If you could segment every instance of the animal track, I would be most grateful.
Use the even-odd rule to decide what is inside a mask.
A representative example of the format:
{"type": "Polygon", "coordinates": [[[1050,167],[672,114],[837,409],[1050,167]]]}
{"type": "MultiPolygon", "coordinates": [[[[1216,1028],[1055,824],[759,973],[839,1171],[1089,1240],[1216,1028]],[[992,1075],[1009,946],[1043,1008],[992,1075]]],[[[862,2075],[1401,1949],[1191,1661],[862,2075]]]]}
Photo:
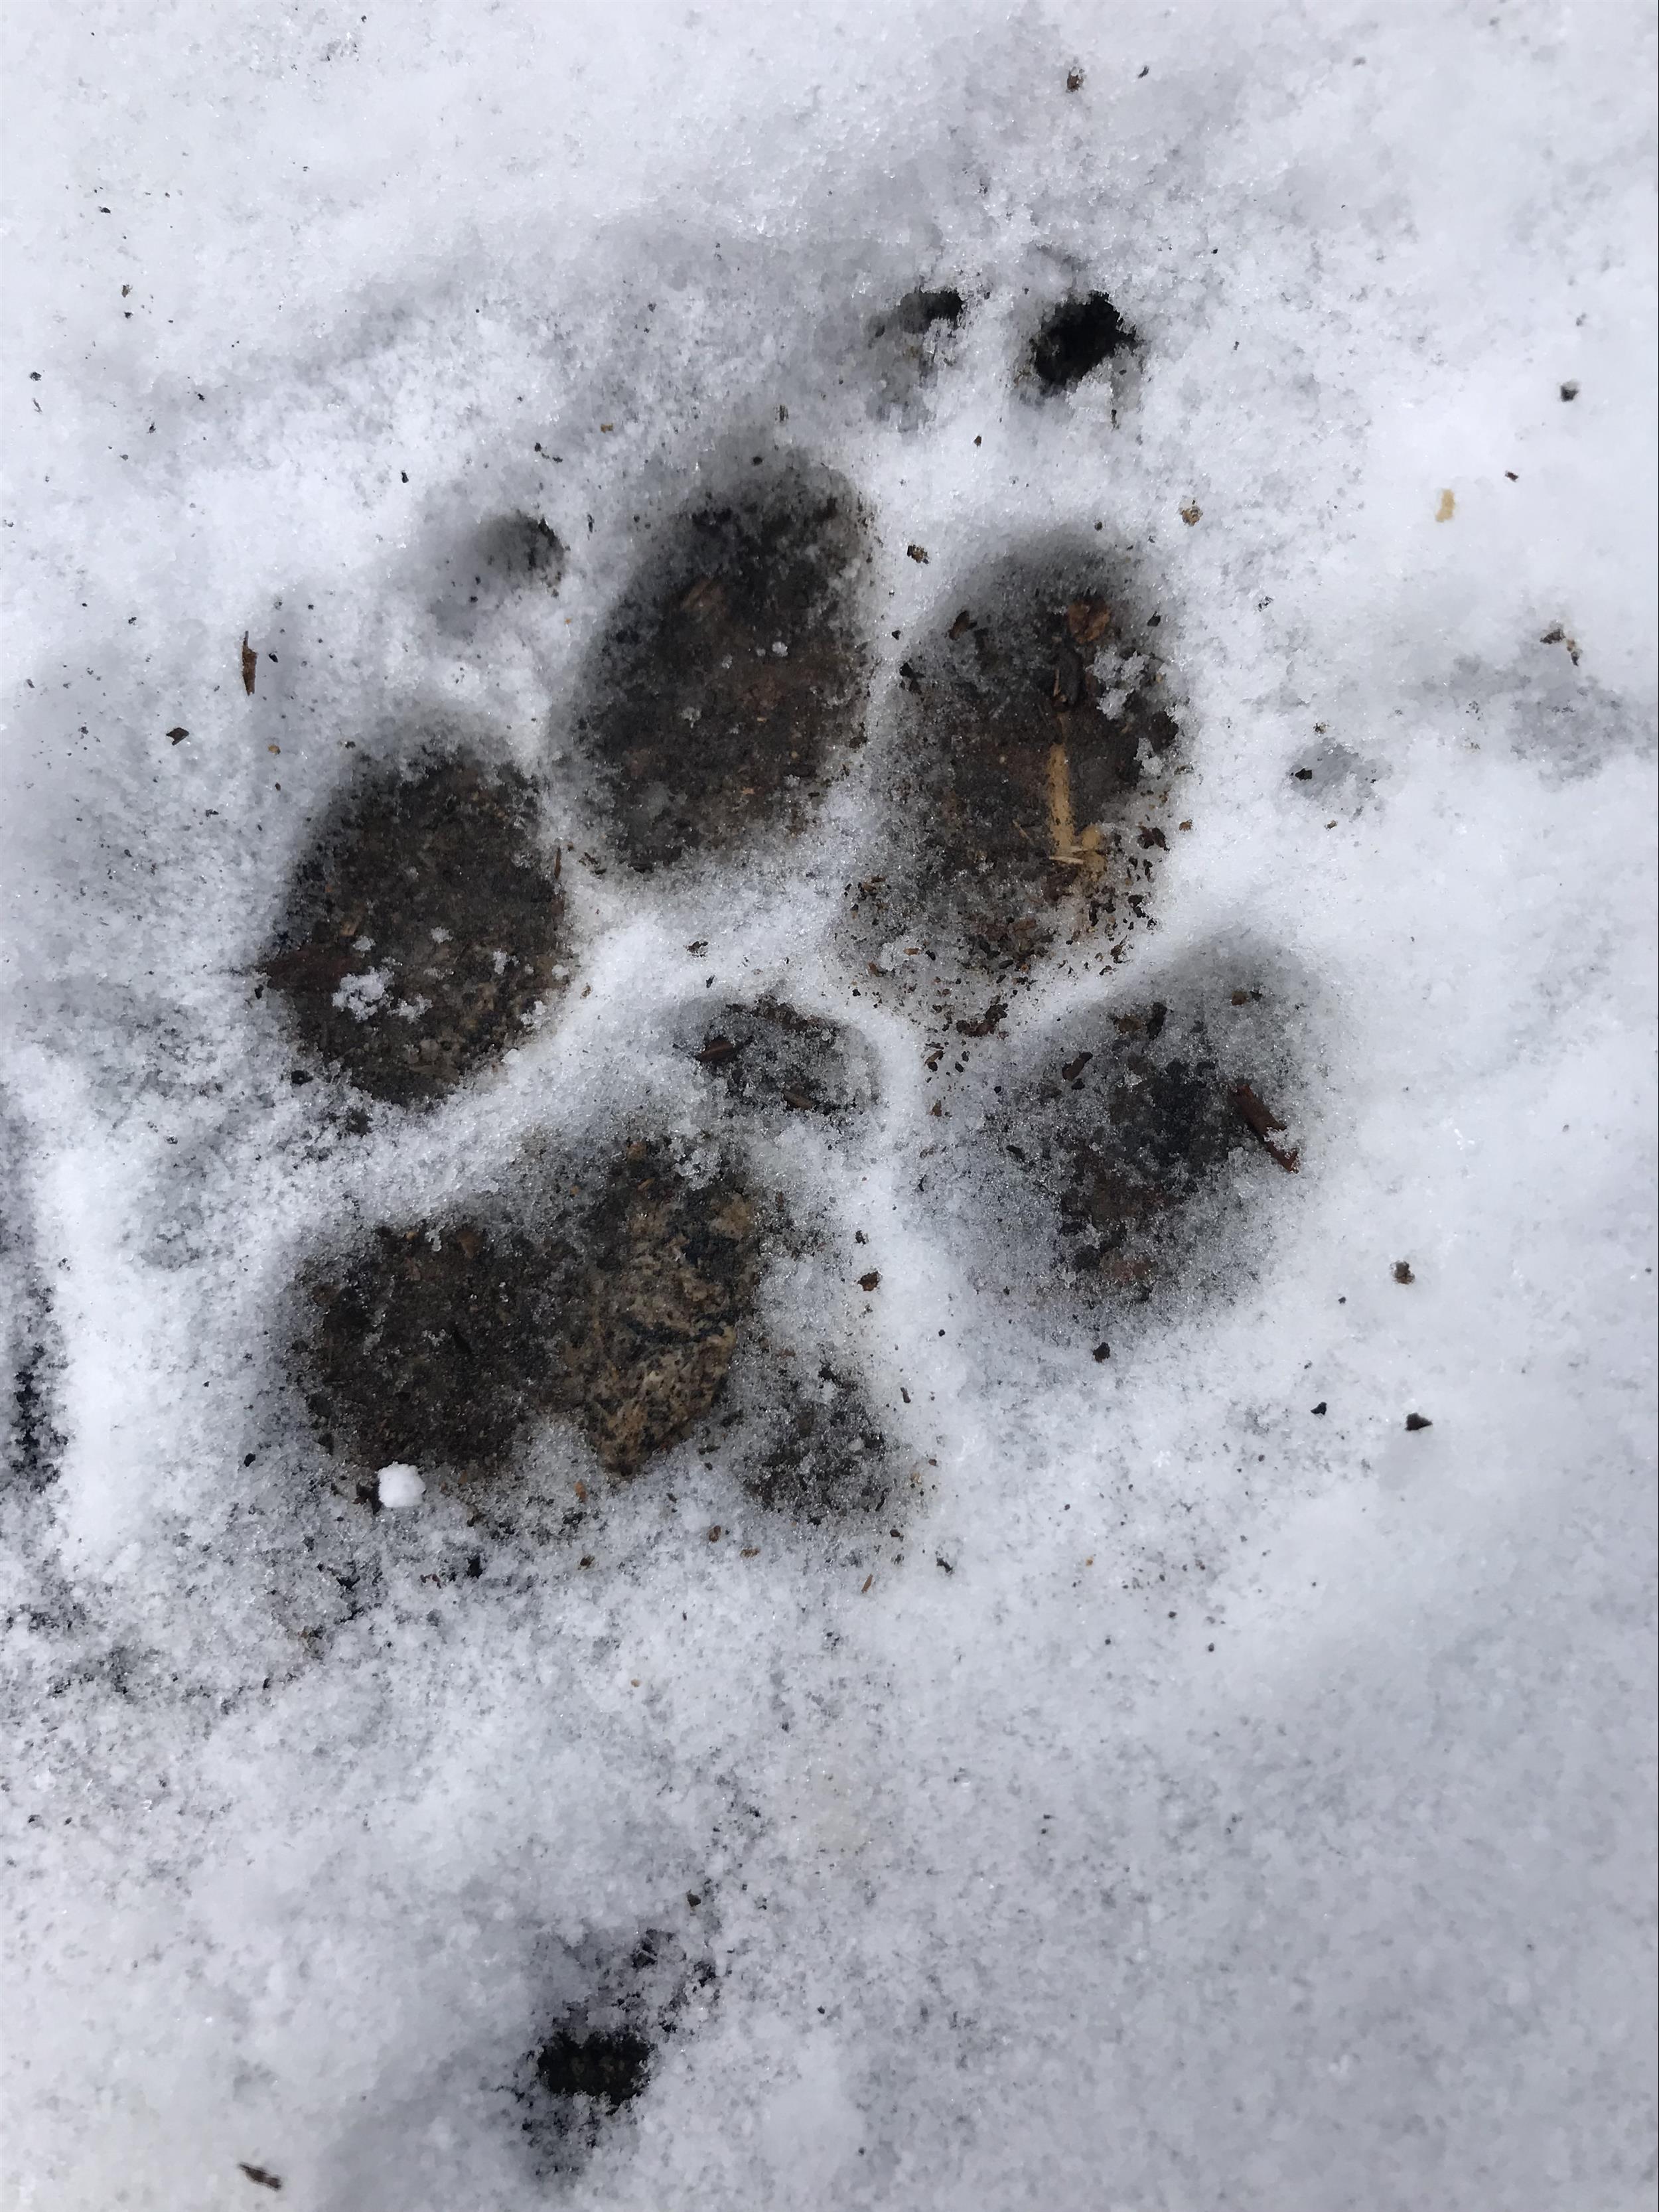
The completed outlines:
{"type": "Polygon", "coordinates": [[[1032,961],[1059,941],[1104,927],[1119,954],[1145,917],[1166,833],[1154,824],[1168,798],[1160,783],[1177,765],[1182,739],[1164,669],[1152,648],[1160,617],[1139,616],[1126,583],[1090,548],[1061,541],[1000,562],[969,580],[899,670],[904,688],[893,759],[896,819],[920,815],[929,824],[926,838],[898,841],[883,873],[858,884],[852,909],[880,965],[934,994],[980,980],[1030,979],[1032,961]],[[928,965],[912,967],[917,936],[928,965]]]}
{"type": "Polygon", "coordinates": [[[593,704],[578,727],[598,780],[611,839],[629,865],[642,872],[672,865],[691,852],[726,850],[763,823],[799,834],[824,782],[860,739],[865,662],[857,601],[866,556],[862,518],[850,487],[830,471],[793,465],[676,515],[626,591],[597,655],[592,675],[593,704]]]}
{"type": "MultiPolygon", "coordinates": [[[[629,1036],[635,1094],[581,1137],[533,1134],[496,1182],[336,1237],[303,1257],[293,1289],[290,1370],[340,1491],[372,1510],[400,1498],[374,1478],[411,1465],[446,1486],[489,1485],[468,1530],[510,1528],[515,1471],[534,1437],[565,1425],[581,1511],[537,1522],[556,1562],[574,1551],[592,1480],[631,1482],[692,1451],[781,1523],[874,1530],[903,1546],[903,1515],[921,1510],[918,1413],[875,1361],[864,1318],[905,1290],[870,1258],[842,1264],[856,1162],[911,1114],[970,1256],[969,1275],[1028,1305],[1100,1315],[1209,1287],[1300,1157],[1285,1124],[1297,1087],[1284,986],[1267,959],[1212,951],[1118,983],[1115,971],[1157,925],[1172,851],[1172,792],[1194,750],[1162,610],[1148,603],[1129,556],[1094,532],[1018,544],[945,585],[908,637],[891,687],[872,693],[878,530],[844,477],[768,445],[677,511],[641,526],[644,550],[587,656],[568,735],[534,778],[472,735],[414,730],[395,758],[357,770],[302,858],[262,973],[307,1066],[393,1109],[427,1111],[483,1078],[544,1030],[537,1079],[558,1086],[571,984],[629,1036]],[[691,992],[661,1018],[605,1003],[605,927],[720,871],[823,866],[829,799],[843,787],[862,858],[830,931],[844,978],[835,1008],[793,1003],[781,970],[736,996],[691,992]],[[919,1052],[922,1067],[895,1087],[892,1054],[919,1052]],[[1067,1010],[1043,1012],[1050,978],[1067,1010]]],[[[626,1989],[614,1974],[549,2025],[517,2093],[546,2160],[566,2164],[637,2095],[696,1977],[681,1947],[649,1938],[626,1989]]],[[[452,632],[502,592],[558,590],[565,553],[545,526],[515,516],[461,550],[453,568],[476,586],[434,617],[452,632]]],[[[968,311],[961,291],[918,287],[866,334],[900,400],[939,371],[968,311]]],[[[1036,331],[1023,374],[1063,394],[1134,342],[1112,303],[1099,293],[1063,302],[1036,331]]]]}
{"type": "Polygon", "coordinates": [[[335,1264],[314,1262],[305,1290],[319,1316],[301,1353],[313,1378],[308,1404],[327,1449],[340,1437],[362,1467],[434,1462],[465,1477],[496,1472],[520,1434],[539,1415],[569,1413],[609,1472],[626,1477],[687,1432],[718,1395],[752,1301],[760,1259],[756,1207],[740,1183],[723,1173],[693,1181],[662,1144],[635,1142],[596,1170],[566,1170],[522,1219],[453,1214],[399,1230],[386,1225],[335,1264]]]}
{"type": "Polygon", "coordinates": [[[1269,1100],[1281,1101],[1291,1079],[1282,1030],[1283,998],[1253,985],[1219,989],[1202,973],[1169,977],[1170,999],[1116,999],[1063,1021],[1042,1037],[1030,1062],[996,1103],[986,1130],[1004,1156],[987,1205],[1003,1231],[999,1259],[1006,1272],[1022,1266],[1036,1285],[1086,1290],[1105,1304],[1143,1304],[1176,1283],[1188,1286],[1231,1246],[1242,1218],[1271,1194],[1273,1175],[1297,1171],[1299,1154],[1279,1141],[1285,1126],[1269,1100]]]}
{"type": "Polygon", "coordinates": [[[542,855],[536,793],[520,771],[454,750],[366,772],[322,828],[296,877],[286,927],[264,963],[265,980],[287,1000],[298,1041],[373,1097],[399,1104],[432,1101],[521,1038],[558,987],[563,911],[557,854],[542,855]]]}
{"type": "Polygon", "coordinates": [[[1079,383],[1085,376],[1134,344],[1134,336],[1106,293],[1096,291],[1063,301],[1047,316],[1032,342],[1030,368],[1046,392],[1067,389],[1079,383]]]}

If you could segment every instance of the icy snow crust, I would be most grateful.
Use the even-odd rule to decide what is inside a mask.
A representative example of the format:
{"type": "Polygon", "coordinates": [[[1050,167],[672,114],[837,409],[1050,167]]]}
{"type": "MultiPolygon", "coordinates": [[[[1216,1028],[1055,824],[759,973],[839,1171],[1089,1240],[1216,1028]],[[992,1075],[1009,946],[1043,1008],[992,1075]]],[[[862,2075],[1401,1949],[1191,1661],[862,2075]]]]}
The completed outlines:
{"type": "MultiPolygon", "coordinates": [[[[162,7],[13,12],[9,25],[8,2202],[50,2207],[1388,2208],[1634,2205],[1651,2185],[1651,58],[1647,10],[1346,8],[714,11],[162,7]],[[570,1195],[633,1155],[689,1218],[721,1178],[740,1306],[708,1308],[711,1402],[630,1478],[610,1474],[580,1408],[515,1373],[526,1411],[487,1468],[354,1455],[305,1403],[331,1253],[423,1252],[437,1268],[447,1226],[614,1246],[570,1195]],[[848,486],[848,608],[822,774],[699,842],[630,866],[617,788],[595,761],[617,612],[678,522],[794,470],[848,486]],[[563,901],[517,1041],[489,1023],[414,1097],[332,1067],[269,970],[330,810],[458,748],[538,807],[532,866],[563,901]],[[1054,839],[1029,908],[1047,946],[953,940],[948,893],[921,940],[892,887],[933,883],[939,819],[902,793],[972,580],[1058,543],[1078,603],[1039,595],[1060,714],[1104,578],[1133,639],[1088,664],[1121,710],[1152,663],[1174,732],[1099,820],[1124,832],[1106,860],[1024,754],[1054,839]],[[1103,293],[1132,339],[1068,384],[1054,307],[1103,293]]],[[[339,974],[337,1020],[380,1021],[400,983],[372,942],[339,974]]]]}

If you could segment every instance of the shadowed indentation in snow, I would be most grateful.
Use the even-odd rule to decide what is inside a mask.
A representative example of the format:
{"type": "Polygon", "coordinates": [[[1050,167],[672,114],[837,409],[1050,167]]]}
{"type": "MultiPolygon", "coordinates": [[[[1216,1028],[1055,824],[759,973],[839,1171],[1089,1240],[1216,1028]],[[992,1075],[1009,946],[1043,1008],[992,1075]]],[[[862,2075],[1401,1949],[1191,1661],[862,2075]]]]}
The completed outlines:
{"type": "Polygon", "coordinates": [[[446,563],[448,580],[434,609],[440,628],[452,635],[469,636],[479,620],[504,605],[514,593],[532,585],[550,596],[557,592],[563,573],[567,549],[544,519],[520,512],[497,516],[481,525],[468,544],[446,563]]]}
{"type": "Polygon", "coordinates": [[[900,670],[905,689],[894,757],[892,845],[884,873],[860,883],[853,902],[862,940],[883,945],[882,966],[928,988],[963,969],[991,978],[1020,969],[1057,939],[1098,930],[1117,941],[1144,918],[1167,836],[1158,820],[1182,738],[1155,642],[1159,620],[1139,616],[1131,590],[1097,552],[1044,548],[980,572],[936,615],[900,670]]]}
{"type": "Polygon", "coordinates": [[[574,2171],[585,2163],[605,2131],[647,2088],[659,2047],[678,2030],[696,2025],[718,1997],[719,1985],[713,1965],[695,1944],[670,1931],[653,1928],[619,1958],[586,1957],[574,1962],[575,1975],[590,1984],[581,1996],[561,2002],[541,2039],[527,2056],[514,2094],[522,2129],[538,2167],[544,2174],[574,2171]]]}
{"type": "Polygon", "coordinates": [[[919,287],[904,295],[890,312],[873,321],[871,332],[872,342],[891,332],[919,338],[938,323],[953,326],[960,321],[964,305],[962,293],[953,287],[930,289],[919,287]]]}
{"type": "Polygon", "coordinates": [[[952,286],[935,288],[918,287],[902,295],[894,306],[872,319],[867,326],[868,369],[876,378],[871,411],[907,429],[915,429],[924,418],[923,393],[940,368],[955,359],[955,337],[963,322],[966,305],[962,291],[952,286]]]}
{"type": "Polygon", "coordinates": [[[824,1362],[817,1366],[758,1347],[740,1362],[727,1395],[734,1410],[721,1418],[726,1443],[745,1488],[765,1508],[817,1527],[826,1520],[847,1521],[879,1511],[899,1486],[895,1451],[866,1392],[855,1376],[824,1362]]]}
{"type": "Polygon", "coordinates": [[[660,1145],[637,1142],[592,1176],[568,1168],[514,1219],[482,1210],[406,1227],[380,1226],[353,1250],[312,1262],[303,1283],[316,1320],[295,1346],[295,1374],[325,1447],[338,1444],[366,1472],[398,1463],[474,1476],[497,1471],[530,1425],[554,1413],[572,1418],[608,1471],[626,1477],[681,1437],[705,1414],[724,1381],[758,1280],[762,1250],[756,1208],[738,1182],[725,1172],[695,1182],[660,1145]]]}
{"type": "Polygon", "coordinates": [[[874,1069],[867,1046],[828,1018],[806,1015],[780,1001],[765,999],[748,1006],[731,1002],[713,1011],[694,1006],[680,1024],[681,1045],[734,1109],[765,1121],[780,1122],[793,1115],[848,1116],[870,1103],[875,1092],[874,1069]]]}
{"type": "Polygon", "coordinates": [[[262,966],[270,987],[285,1000],[298,1042],[373,1097],[401,1105],[430,1103],[524,1038],[557,989],[563,908],[556,860],[543,856],[534,789],[520,771],[457,753],[421,759],[409,773],[384,767],[366,770],[343,793],[296,871],[285,926],[262,966]]]}
{"type": "Polygon", "coordinates": [[[866,665],[856,588],[866,551],[860,508],[848,484],[830,472],[792,462],[670,519],[630,584],[599,647],[589,677],[592,703],[578,729],[603,787],[613,839],[632,867],[647,872],[702,850],[725,850],[764,824],[799,832],[823,783],[861,738],[866,665]]]}
{"type": "Polygon", "coordinates": [[[988,1119],[984,1137],[1002,1156],[994,1176],[993,1217],[1024,1242],[1028,1265],[1042,1275],[1054,1269],[1103,1297],[1132,1303],[1151,1298],[1160,1286],[1225,1266],[1245,1218],[1300,1161],[1285,1124],[1290,1085],[1284,1040],[1260,990],[1199,993],[1171,984],[1171,1002],[1148,999],[1078,1015],[1043,1042],[1035,1065],[988,1119]]]}
{"type": "Polygon", "coordinates": [[[1136,341],[1107,294],[1096,291],[1062,301],[1046,318],[1033,339],[1030,350],[1030,368],[1045,391],[1066,390],[1136,341]]]}

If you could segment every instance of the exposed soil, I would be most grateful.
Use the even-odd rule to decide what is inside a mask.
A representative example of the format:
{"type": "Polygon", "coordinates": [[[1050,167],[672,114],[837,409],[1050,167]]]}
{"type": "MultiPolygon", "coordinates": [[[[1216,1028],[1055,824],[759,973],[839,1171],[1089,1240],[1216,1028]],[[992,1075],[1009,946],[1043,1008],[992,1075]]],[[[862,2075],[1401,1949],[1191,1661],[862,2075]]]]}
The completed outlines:
{"type": "Polygon", "coordinates": [[[698,1007],[696,1024],[684,1040],[693,1059],[735,1108],[780,1120],[793,1115],[846,1116],[870,1103],[874,1084],[867,1048],[827,1018],[808,1016],[781,1002],[766,999],[750,1005],[730,1003],[709,1012],[698,1007]]]}
{"type": "Polygon", "coordinates": [[[1044,319],[1031,344],[1030,366],[1039,382],[1048,392],[1070,388],[1103,363],[1134,343],[1134,336],[1105,293],[1097,291],[1063,301],[1044,319]]]}
{"type": "Polygon", "coordinates": [[[563,912],[557,865],[543,858],[534,788],[519,771],[453,753],[422,759],[409,775],[385,767],[366,772],[346,791],[296,872],[286,924],[262,966],[268,984],[285,999],[300,1042],[371,1096],[401,1105],[430,1103],[520,1040],[556,991],[563,912]]]}
{"type": "Polygon", "coordinates": [[[637,2095],[644,2087],[649,2070],[653,2046],[643,2036],[625,2028],[575,2035],[564,2029],[556,2030],[536,2055],[536,2072],[542,2087],[557,2099],[590,2099],[614,2112],[637,2095]]]}
{"type": "Polygon", "coordinates": [[[858,901],[888,933],[911,933],[929,942],[943,929],[984,973],[1021,966],[1059,934],[1098,927],[1113,935],[1135,925],[1148,902],[1165,835],[1143,820],[1164,803],[1157,779],[1173,766],[1181,736],[1152,641],[1100,567],[1037,556],[991,571],[970,585],[953,617],[939,621],[901,668],[907,692],[893,795],[897,822],[925,824],[921,847],[859,890],[858,901]]]}
{"type": "Polygon", "coordinates": [[[759,1278],[760,1245],[755,1207],[738,1185],[726,1177],[694,1188],[658,1150],[635,1146],[611,1173],[599,1203],[581,1223],[582,1273],[564,1314],[559,1369],[561,1397],[605,1465],[617,1474],[631,1475],[653,1455],[678,1441],[707,1412],[724,1382],[759,1278]]]}
{"type": "Polygon", "coordinates": [[[758,1280],[762,1245],[753,1204],[730,1176],[694,1185],[659,1145],[632,1145],[587,1188],[571,1175],[533,1226],[453,1217],[413,1227],[378,1229],[353,1252],[308,1269],[304,1285],[317,1320],[295,1347],[296,1372],[322,1440],[369,1471],[398,1462],[478,1476],[498,1470],[530,1425],[551,1413],[571,1417],[608,1470],[624,1478],[682,1437],[706,1413],[723,1383],[758,1280]]]}
{"type": "Polygon", "coordinates": [[[744,1375],[738,1409],[724,1420],[745,1487],[764,1507],[813,1525],[875,1514],[896,1487],[893,1460],[878,1419],[857,1381],[823,1363],[800,1373],[800,1361],[761,1352],[744,1375]]]}
{"type": "Polygon", "coordinates": [[[858,575],[866,557],[862,516],[852,489],[829,471],[786,465],[673,519],[631,583],[598,653],[590,686],[597,703],[580,728],[609,800],[611,836],[633,867],[647,872],[697,851],[726,849],[765,823],[799,831],[824,781],[861,738],[866,660],[860,636],[858,575]]]}
{"type": "Polygon", "coordinates": [[[1255,1088],[1235,1073],[1242,1052],[1261,1083],[1271,1083],[1255,1063],[1278,1059],[1252,1019],[1237,1037],[1216,1039],[1210,1017],[1153,1001],[1073,1024],[1049,1045],[1037,1067],[994,1119],[993,1130],[1025,1193],[1041,1192],[1058,1260],[1066,1272],[1119,1296],[1146,1297],[1187,1261],[1196,1200],[1223,1180],[1238,1156],[1265,1149],[1284,1167],[1283,1151],[1254,1125],[1265,1106],[1255,1088]]]}
{"type": "Polygon", "coordinates": [[[719,1997],[719,1984],[711,1961],[686,1940],[664,1929],[647,1929],[619,1957],[588,1956],[580,1971],[593,1984],[585,1999],[563,2008],[525,2063],[518,2096],[522,2129],[543,2171],[572,2171],[591,2154],[608,2123],[640,2096],[647,2086],[659,2045],[719,1997]]]}
{"type": "Polygon", "coordinates": [[[296,1352],[308,1407],[328,1449],[337,1443],[367,1472],[398,1462],[483,1474],[500,1465],[523,1430],[547,1407],[556,1364],[553,1348],[574,1280],[574,1255],[551,1243],[503,1224],[453,1218],[405,1228],[378,1227],[356,1252],[312,1273],[305,1286],[318,1318],[296,1352]]]}
{"type": "Polygon", "coordinates": [[[872,342],[891,332],[915,338],[925,336],[936,324],[956,326],[963,313],[964,301],[961,291],[952,287],[935,289],[917,288],[903,295],[890,313],[876,319],[870,329],[872,342]]]}

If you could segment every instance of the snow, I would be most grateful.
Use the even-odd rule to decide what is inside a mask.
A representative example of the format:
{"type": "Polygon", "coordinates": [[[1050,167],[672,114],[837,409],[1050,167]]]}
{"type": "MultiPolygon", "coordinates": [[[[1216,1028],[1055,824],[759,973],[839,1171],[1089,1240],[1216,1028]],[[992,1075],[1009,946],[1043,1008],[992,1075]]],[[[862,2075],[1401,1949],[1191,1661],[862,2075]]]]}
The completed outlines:
{"type": "Polygon", "coordinates": [[[378,1498],[382,1508],[402,1509],[417,1505],[424,1496],[426,1486],[416,1468],[406,1463],[392,1462],[380,1469],[377,1479],[378,1498]]]}
{"type": "MultiPolygon", "coordinates": [[[[800,11],[88,1],[8,22],[5,1261],[9,2203],[387,2207],[1634,2208],[1654,2162],[1652,34],[1649,10],[1519,1],[800,11]],[[422,1457],[353,1475],[320,1446],[289,1351],[319,1255],[390,1225],[519,1223],[623,1142],[667,1134],[693,1182],[739,1141],[792,1213],[732,1393],[853,1377],[893,1453],[901,1512],[811,1525],[745,1488],[737,1447],[687,1442],[629,1484],[569,1422],[532,1423],[510,1475],[471,1486],[422,1457]],[[850,921],[844,887],[926,859],[928,824],[894,803],[906,664],[1030,539],[1097,545],[1158,612],[1182,744],[1154,929],[1060,946],[988,1034],[930,1070],[916,962],[878,914],[850,921]],[[655,526],[703,488],[795,459],[839,471],[867,511],[868,739],[804,836],[636,875],[608,855],[611,824],[582,780],[596,641],[655,526]],[[491,747],[544,789],[570,934],[551,1003],[430,1111],[350,1098],[254,994],[307,840],[346,781],[418,738],[491,747]],[[1109,1010],[1261,991],[1298,1171],[1255,1153],[1204,1186],[1173,1291],[1103,1316],[1054,1277],[1032,1188],[992,1151],[1027,1077],[1109,1010]],[[842,1036],[847,1111],[747,1111],[690,1058],[731,1012],[781,998],[842,1036]],[[1048,396],[1021,368],[1043,313],[1095,287],[1134,348],[1048,396]],[[561,2021],[637,2036],[649,2077],[623,2109],[533,2078],[561,2021]],[[504,581],[500,518],[555,534],[551,564],[504,581]],[[889,326],[917,289],[964,302],[908,350],[889,326]]],[[[393,972],[365,934],[335,1004],[367,1023],[393,972]]]]}

